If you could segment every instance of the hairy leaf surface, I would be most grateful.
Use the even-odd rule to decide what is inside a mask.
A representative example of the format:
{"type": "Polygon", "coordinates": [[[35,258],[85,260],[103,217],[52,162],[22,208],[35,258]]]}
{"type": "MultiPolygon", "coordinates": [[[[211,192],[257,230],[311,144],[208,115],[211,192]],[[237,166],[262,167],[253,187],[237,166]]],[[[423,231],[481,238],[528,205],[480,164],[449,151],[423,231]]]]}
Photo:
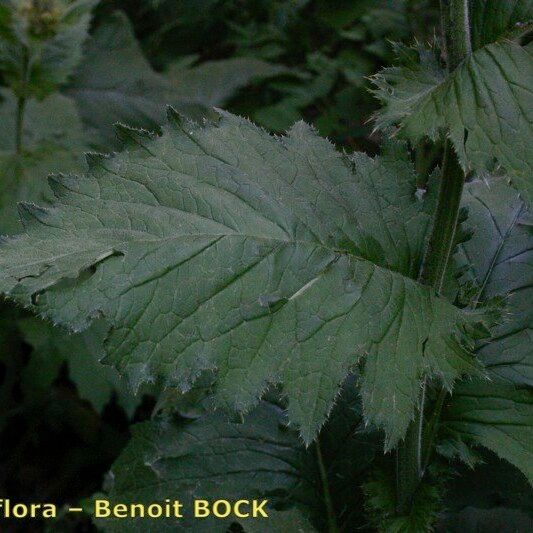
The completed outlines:
{"type": "Polygon", "coordinates": [[[274,138],[243,119],[223,113],[218,123],[200,127],[171,114],[170,124],[162,138],[154,138],[142,132],[119,128],[132,149],[114,157],[90,156],[91,173],[83,179],[63,175],[50,181],[58,201],[50,210],[21,205],[28,233],[5,243],[0,260],[0,290],[73,329],[85,328],[92,317],[103,314],[114,327],[107,341],[108,360],[127,373],[134,385],[156,380],[185,390],[204,369],[217,369],[216,403],[246,412],[270,383],[283,382],[291,421],[298,425],[306,442],[311,441],[330,410],[341,383],[351,368],[364,357],[361,387],[366,418],[386,430],[388,448],[401,438],[412,415],[422,375],[430,373],[450,388],[455,377],[474,368],[473,362],[460,340],[472,317],[416,282],[430,219],[431,198],[423,202],[415,196],[416,176],[401,147],[375,160],[359,153],[348,159],[301,122],[283,138],[274,138]]]}
{"type": "Polygon", "coordinates": [[[464,170],[492,170],[496,161],[503,166],[529,201],[533,201],[533,150],[529,140],[533,133],[532,123],[533,117],[531,90],[533,86],[533,66],[530,47],[523,47],[511,42],[489,44],[479,49],[464,61],[447,77],[440,69],[435,53],[423,50],[419,54],[414,50],[400,49],[405,66],[385,69],[374,78],[376,96],[380,99],[384,107],[376,116],[377,127],[383,128],[395,124],[399,125],[399,135],[417,141],[426,136],[434,139],[442,131],[446,131],[452,141],[464,170]]]}

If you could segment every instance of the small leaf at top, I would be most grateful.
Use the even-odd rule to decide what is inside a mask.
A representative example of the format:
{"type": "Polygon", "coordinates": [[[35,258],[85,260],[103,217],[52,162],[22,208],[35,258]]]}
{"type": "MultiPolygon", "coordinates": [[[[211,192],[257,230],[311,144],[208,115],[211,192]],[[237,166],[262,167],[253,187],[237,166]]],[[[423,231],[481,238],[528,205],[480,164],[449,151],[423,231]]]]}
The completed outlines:
{"type": "Polygon", "coordinates": [[[526,47],[510,42],[489,44],[477,50],[448,75],[440,68],[435,51],[398,48],[403,64],[399,67],[385,68],[372,79],[376,87],[374,93],[384,106],[376,115],[376,124],[379,129],[398,124],[398,135],[416,142],[426,136],[434,139],[443,131],[449,136],[465,171],[478,170],[493,170],[497,164],[501,164],[528,201],[533,201],[533,149],[529,140],[533,134],[533,112],[531,106],[531,88],[533,84],[533,65],[530,46],[526,47]]]}

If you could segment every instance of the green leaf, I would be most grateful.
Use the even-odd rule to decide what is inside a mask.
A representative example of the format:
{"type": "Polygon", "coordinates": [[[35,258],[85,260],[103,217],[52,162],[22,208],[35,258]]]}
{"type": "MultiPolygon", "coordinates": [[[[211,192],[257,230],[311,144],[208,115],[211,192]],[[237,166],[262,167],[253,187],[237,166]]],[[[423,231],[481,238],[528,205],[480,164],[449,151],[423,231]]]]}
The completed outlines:
{"type": "Polygon", "coordinates": [[[25,97],[34,96],[41,98],[53,91],[57,86],[65,83],[81,58],[82,46],[87,34],[92,9],[98,0],[51,0],[47,2],[39,2],[15,0],[5,0],[0,8],[0,69],[8,84],[20,95],[25,97]],[[28,73],[24,75],[24,64],[28,64],[28,73]]]}
{"type": "MultiPolygon", "coordinates": [[[[239,522],[246,532],[295,531],[315,531],[313,524],[321,532],[328,521],[324,490],[326,486],[332,501],[332,513],[340,530],[366,527],[366,518],[361,511],[363,504],[362,482],[367,475],[376,454],[381,453],[378,436],[366,431],[352,375],[344,385],[340,398],[320,438],[320,443],[306,448],[288,424],[283,404],[262,402],[240,422],[231,422],[220,412],[202,416],[193,421],[160,419],[134,426],[132,440],[111,469],[110,497],[112,501],[140,502],[147,503],[176,494],[184,505],[186,517],[177,522],[157,521],[154,531],[165,531],[172,528],[225,531],[229,522],[239,522]],[[227,522],[221,520],[199,520],[191,517],[192,501],[196,499],[268,499],[268,519],[242,520],[231,516],[227,522]]],[[[110,524],[106,519],[100,525],[112,531],[131,531],[135,522],[120,520],[110,524]]]]}
{"type": "Polygon", "coordinates": [[[15,132],[16,98],[9,92],[4,90],[0,93],[4,100],[0,106],[0,121],[2,125],[0,132],[0,170],[2,177],[0,181],[0,235],[20,231],[21,227],[16,207],[17,201],[47,202],[52,196],[46,180],[47,175],[54,171],[77,172],[82,171],[85,165],[81,154],[88,145],[88,138],[84,131],[73,102],[69,99],[58,94],[50,95],[41,102],[31,100],[27,102],[23,134],[23,144],[24,150],[22,154],[15,154],[15,132]]]}
{"type": "MultiPolygon", "coordinates": [[[[230,423],[218,412],[190,422],[173,422],[169,420],[156,420],[132,426],[132,440],[112,467],[110,477],[109,500],[119,503],[142,503],[163,502],[174,495],[183,505],[183,518],[159,519],[151,526],[153,531],[179,531],[184,530],[225,532],[231,523],[240,522],[247,531],[276,530],[290,519],[296,519],[299,528],[294,531],[315,531],[294,506],[309,506],[318,509],[321,501],[316,499],[314,473],[307,454],[294,432],[288,430],[283,423],[283,410],[271,404],[263,403],[247,418],[245,423],[230,423]],[[193,517],[193,502],[197,499],[214,500],[269,499],[266,509],[270,518],[237,519],[234,515],[224,519],[212,517],[201,520],[193,517]],[[279,509],[288,504],[293,507],[284,512],[279,509]],[[257,528],[255,522],[265,522],[264,528],[257,528]]],[[[107,519],[95,522],[105,531],[130,531],[143,525],[146,519],[107,519]]]]}
{"type": "Polygon", "coordinates": [[[68,89],[68,94],[76,101],[80,115],[88,127],[99,133],[99,144],[105,147],[113,144],[115,140],[113,126],[114,122],[123,122],[138,127],[153,129],[164,119],[164,103],[174,103],[171,84],[153,70],[143,55],[139,45],[135,39],[132,26],[123,12],[115,12],[99,27],[87,42],[83,58],[68,89]]]}
{"type": "Polygon", "coordinates": [[[470,383],[458,383],[454,389],[451,403],[445,414],[444,425],[445,431],[457,439],[484,446],[522,471],[532,485],[533,483],[533,393],[531,389],[519,389],[512,385],[495,382],[491,383],[475,380],[470,383]]]}
{"type": "Polygon", "coordinates": [[[28,399],[36,399],[48,393],[51,385],[57,378],[61,366],[67,362],[69,370],[69,377],[76,385],[80,397],[89,401],[97,412],[101,412],[104,406],[115,396],[118,403],[131,418],[141,399],[133,395],[115,370],[100,363],[99,359],[104,357],[103,342],[108,329],[103,322],[95,322],[86,331],[75,334],[69,334],[43,321],[33,318],[27,318],[17,322],[25,340],[33,349],[30,360],[22,371],[21,380],[22,391],[28,399]]]}
{"type": "Polygon", "coordinates": [[[291,72],[288,68],[271,64],[252,58],[234,58],[226,60],[206,62],[194,67],[184,67],[181,63],[172,64],[166,76],[155,72],[145,57],[136,39],[130,22],[123,12],[115,12],[109,16],[88,41],[83,59],[67,91],[76,101],[82,118],[89,127],[99,132],[98,146],[107,150],[115,142],[114,123],[119,122],[136,127],[154,130],[164,121],[166,105],[170,104],[184,113],[195,118],[210,114],[210,106],[221,106],[239,89],[254,81],[291,72]]]}
{"type": "Polygon", "coordinates": [[[531,310],[531,299],[533,275],[533,233],[530,226],[524,223],[527,218],[526,206],[517,193],[500,178],[487,184],[478,180],[465,186],[464,203],[469,211],[468,224],[476,230],[471,239],[460,245],[457,257],[459,264],[466,268],[462,281],[471,284],[473,296],[471,306],[477,306],[499,296],[507,296],[508,314],[505,321],[494,329],[492,342],[478,346],[478,355],[487,368],[492,382],[477,380],[457,384],[454,389],[451,404],[445,414],[444,431],[456,441],[460,451],[462,443],[481,444],[517,467],[533,482],[533,399],[532,378],[533,356],[531,345],[533,318],[531,310]]]}
{"type": "Polygon", "coordinates": [[[504,42],[488,45],[476,51],[447,76],[439,69],[436,52],[399,49],[405,66],[384,69],[373,80],[376,87],[375,94],[385,107],[376,116],[376,127],[383,128],[393,125],[399,125],[398,135],[416,142],[427,136],[434,140],[443,130],[450,137],[465,171],[478,170],[492,170],[496,161],[503,166],[526,199],[533,202],[533,149],[529,140],[532,135],[531,88],[533,84],[533,72],[530,47],[524,48],[512,42],[504,42]]]}
{"type": "Polygon", "coordinates": [[[512,34],[518,30],[524,31],[528,23],[533,22],[533,3],[529,0],[473,0],[471,3],[471,29],[472,46],[476,49],[507,36],[512,36],[512,34]]]}
{"type": "Polygon", "coordinates": [[[174,97],[183,103],[196,104],[208,107],[220,106],[227,102],[237,91],[252,83],[284,74],[290,74],[291,70],[286,67],[269,63],[253,57],[236,57],[225,60],[208,61],[193,67],[185,68],[178,63],[171,64],[167,71],[168,78],[173,82],[175,89],[174,97]]]}
{"type": "Polygon", "coordinates": [[[464,206],[468,208],[467,226],[474,231],[471,238],[460,246],[456,258],[458,267],[464,271],[461,282],[470,285],[473,296],[473,305],[488,303],[496,297],[505,298],[506,315],[499,325],[493,329],[491,341],[480,346],[477,354],[493,375],[521,386],[533,386],[533,356],[531,349],[533,338],[533,310],[531,304],[533,296],[533,229],[527,222],[528,213],[527,207],[516,192],[502,179],[492,179],[489,184],[482,181],[475,181],[466,185],[463,200],[464,206]]]}
{"type": "Polygon", "coordinates": [[[76,329],[85,328],[92,317],[103,315],[113,328],[106,342],[107,360],[128,375],[134,386],[157,380],[185,391],[204,369],[217,369],[216,404],[247,412],[271,383],[283,383],[290,420],[299,427],[306,442],[311,441],[328,415],[343,380],[356,363],[364,361],[361,386],[366,420],[385,429],[387,450],[401,438],[413,414],[422,376],[430,374],[449,388],[456,377],[477,367],[462,342],[464,332],[477,317],[458,309],[416,281],[424,251],[433,199],[419,200],[416,195],[416,175],[403,148],[396,146],[374,160],[360,153],[346,158],[302,122],[294,126],[285,138],[274,138],[245,120],[223,112],[218,123],[199,126],[172,114],[164,135],[157,138],[140,131],[118,128],[131,148],[118,156],[90,156],[90,174],[82,179],[61,175],[50,180],[58,201],[51,210],[21,205],[28,233],[5,242],[0,259],[0,290],[58,322],[76,329]]]}

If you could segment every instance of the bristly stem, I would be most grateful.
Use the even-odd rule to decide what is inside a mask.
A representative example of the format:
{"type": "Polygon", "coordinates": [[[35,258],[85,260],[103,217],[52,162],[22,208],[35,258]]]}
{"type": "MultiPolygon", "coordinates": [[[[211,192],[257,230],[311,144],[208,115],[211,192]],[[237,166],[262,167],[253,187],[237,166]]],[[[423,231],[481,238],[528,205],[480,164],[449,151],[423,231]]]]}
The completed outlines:
{"type": "Polygon", "coordinates": [[[337,524],[335,512],[329,486],[327,471],[324,462],[319,440],[318,436],[315,442],[315,447],[322,487],[324,503],[326,507],[328,523],[328,533],[339,533],[339,529],[337,524]]]}
{"type": "Polygon", "coordinates": [[[469,15],[469,0],[440,0],[440,10],[441,28],[443,39],[444,49],[447,61],[447,66],[449,70],[455,69],[472,51],[469,15]]]}
{"type": "MultiPolygon", "coordinates": [[[[459,211],[465,177],[450,140],[445,140],[440,187],[433,225],[420,277],[421,281],[432,286],[438,295],[442,292],[455,243],[459,211]]],[[[415,417],[408,428],[404,442],[399,445],[397,453],[397,513],[402,514],[408,513],[416,490],[424,474],[433,444],[446,394],[444,390],[439,391],[438,398],[431,416],[427,442],[424,442],[424,415],[426,410],[427,382],[424,378],[420,401],[415,417]]],[[[468,0],[440,0],[441,20],[448,71],[455,69],[471,52],[468,0]]]]}

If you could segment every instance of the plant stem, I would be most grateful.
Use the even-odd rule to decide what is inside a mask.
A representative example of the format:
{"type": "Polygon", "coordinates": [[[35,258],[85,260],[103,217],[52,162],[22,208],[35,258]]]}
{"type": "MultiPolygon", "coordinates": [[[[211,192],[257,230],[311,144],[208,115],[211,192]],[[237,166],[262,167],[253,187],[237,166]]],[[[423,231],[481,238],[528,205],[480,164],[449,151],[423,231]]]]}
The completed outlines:
{"type": "Polygon", "coordinates": [[[23,132],[24,114],[26,98],[22,97],[18,97],[17,102],[16,125],[16,131],[15,148],[17,154],[21,154],[23,149],[23,132]]]}
{"type": "Polygon", "coordinates": [[[414,420],[409,424],[404,441],[399,445],[396,456],[397,462],[396,484],[397,496],[397,510],[400,515],[408,513],[411,506],[413,496],[419,483],[421,477],[422,463],[422,458],[421,454],[422,444],[423,416],[422,410],[425,402],[426,384],[425,378],[423,382],[422,394],[420,405],[414,420]]]}
{"type": "Polygon", "coordinates": [[[337,523],[333,504],[329,487],[328,477],[323,458],[318,436],[315,442],[315,447],[319,470],[322,486],[324,502],[326,507],[328,523],[328,533],[339,533],[339,529],[337,523]]]}
{"type": "Polygon", "coordinates": [[[452,70],[456,68],[460,62],[472,52],[470,31],[469,14],[469,0],[440,0],[441,24],[444,38],[448,69],[452,70]]]}
{"type": "Polygon", "coordinates": [[[450,141],[448,139],[445,144],[440,188],[434,221],[434,225],[421,275],[421,280],[434,287],[437,294],[441,293],[445,278],[446,271],[453,251],[460,205],[464,182],[464,174],[450,141]]]}
{"type": "Polygon", "coordinates": [[[21,154],[23,150],[23,140],[24,116],[26,101],[26,87],[28,75],[29,61],[29,55],[28,50],[24,50],[21,68],[21,78],[22,84],[21,94],[18,95],[17,102],[16,118],[15,141],[15,149],[17,154],[21,154]]]}
{"type": "MultiPolygon", "coordinates": [[[[464,173],[459,163],[451,142],[446,140],[444,149],[440,187],[432,231],[429,242],[420,277],[421,281],[432,286],[438,295],[442,292],[447,269],[451,259],[455,242],[460,204],[464,185],[464,173]]],[[[427,383],[424,377],[421,397],[414,421],[409,425],[404,442],[399,445],[397,455],[397,513],[402,514],[408,513],[412,499],[427,466],[437,431],[446,392],[443,388],[439,391],[438,398],[430,420],[427,442],[423,442],[424,415],[426,408],[426,393],[427,383]]],[[[441,18],[448,65],[448,69],[452,70],[471,53],[468,0],[441,0],[441,18]]]]}
{"type": "Polygon", "coordinates": [[[444,403],[448,391],[443,387],[440,388],[431,418],[428,420],[427,431],[427,437],[422,456],[421,473],[423,475],[430,461],[433,449],[433,444],[437,434],[440,417],[444,403]]]}

